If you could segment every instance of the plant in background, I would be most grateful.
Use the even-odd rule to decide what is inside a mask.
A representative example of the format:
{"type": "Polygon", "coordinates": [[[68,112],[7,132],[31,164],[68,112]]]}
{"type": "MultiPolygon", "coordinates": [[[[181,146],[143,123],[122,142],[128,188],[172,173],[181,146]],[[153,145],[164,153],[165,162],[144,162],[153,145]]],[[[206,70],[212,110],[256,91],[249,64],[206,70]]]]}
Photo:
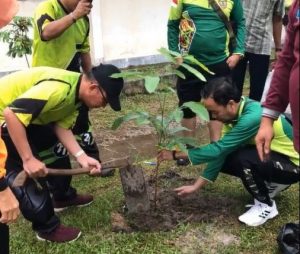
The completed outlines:
{"type": "MultiPolygon", "coordinates": [[[[166,93],[159,92],[160,78],[156,73],[150,73],[127,71],[125,71],[120,73],[112,75],[113,78],[117,78],[121,77],[125,79],[136,78],[144,79],[145,90],[149,93],[154,93],[157,97],[159,105],[159,113],[156,115],[151,114],[147,111],[135,111],[127,114],[116,119],[112,125],[112,129],[116,129],[125,122],[133,121],[138,125],[149,125],[154,127],[158,140],[157,145],[158,149],[167,149],[169,150],[178,149],[182,151],[186,151],[186,144],[196,146],[198,142],[193,138],[181,137],[180,132],[189,130],[181,125],[181,121],[183,117],[183,108],[189,108],[200,117],[204,120],[208,121],[209,119],[208,112],[202,104],[195,102],[188,102],[168,113],[165,112],[166,104],[166,93]]],[[[206,67],[192,56],[190,55],[182,56],[176,52],[170,51],[164,48],[162,48],[158,51],[171,62],[169,67],[171,68],[175,74],[184,79],[185,77],[183,73],[176,68],[177,64],[177,57],[183,57],[184,62],[179,65],[193,74],[201,80],[206,81],[204,76],[199,71],[190,65],[197,65],[207,72],[211,73],[206,67]]],[[[159,168],[158,162],[154,174],[155,189],[154,198],[154,204],[156,210],[157,190],[157,179],[159,168]]],[[[170,91],[175,92],[171,87],[167,87],[170,91]]]]}
{"type": "Polygon", "coordinates": [[[32,27],[32,18],[28,17],[23,17],[17,16],[13,18],[13,21],[9,24],[10,28],[0,32],[0,40],[3,42],[8,44],[8,50],[7,55],[13,58],[17,57],[21,57],[25,56],[25,57],[28,67],[30,66],[29,63],[27,56],[28,55],[32,54],[32,39],[30,39],[28,35],[30,27],[32,27]]]}

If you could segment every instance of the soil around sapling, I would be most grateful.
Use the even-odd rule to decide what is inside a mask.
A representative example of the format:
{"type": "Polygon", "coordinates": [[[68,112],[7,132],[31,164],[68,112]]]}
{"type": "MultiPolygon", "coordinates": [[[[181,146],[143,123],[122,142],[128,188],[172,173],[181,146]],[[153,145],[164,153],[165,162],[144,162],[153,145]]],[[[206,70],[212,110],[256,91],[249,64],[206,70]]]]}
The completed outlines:
{"type": "MultiPolygon", "coordinates": [[[[169,231],[181,224],[207,222],[222,223],[225,219],[227,224],[229,220],[236,221],[236,215],[232,214],[233,208],[237,205],[237,201],[233,198],[228,197],[211,195],[201,192],[195,193],[185,197],[180,197],[174,192],[174,188],[183,185],[191,185],[196,179],[184,177],[172,169],[170,169],[159,175],[158,179],[159,181],[158,197],[156,206],[156,210],[154,210],[154,188],[155,184],[152,176],[146,177],[151,204],[151,208],[149,212],[143,212],[127,215],[125,210],[122,211],[124,217],[127,223],[130,228],[129,232],[136,231],[148,232],[163,231],[169,231]]],[[[128,232],[128,228],[127,230],[123,230],[123,232],[128,232]]]]}

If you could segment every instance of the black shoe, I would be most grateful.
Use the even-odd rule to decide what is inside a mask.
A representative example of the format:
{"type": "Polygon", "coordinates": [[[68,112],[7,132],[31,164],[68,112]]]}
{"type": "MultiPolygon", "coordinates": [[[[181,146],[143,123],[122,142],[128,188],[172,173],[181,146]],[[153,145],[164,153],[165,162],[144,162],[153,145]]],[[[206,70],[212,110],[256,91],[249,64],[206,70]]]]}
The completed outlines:
{"type": "Polygon", "coordinates": [[[104,168],[106,169],[102,169],[100,175],[102,177],[109,177],[114,176],[115,172],[115,168],[104,168]]]}
{"type": "Polygon", "coordinates": [[[184,159],[185,158],[179,158],[181,159],[177,159],[176,162],[177,166],[186,166],[190,164],[190,160],[188,158],[184,159]]]}

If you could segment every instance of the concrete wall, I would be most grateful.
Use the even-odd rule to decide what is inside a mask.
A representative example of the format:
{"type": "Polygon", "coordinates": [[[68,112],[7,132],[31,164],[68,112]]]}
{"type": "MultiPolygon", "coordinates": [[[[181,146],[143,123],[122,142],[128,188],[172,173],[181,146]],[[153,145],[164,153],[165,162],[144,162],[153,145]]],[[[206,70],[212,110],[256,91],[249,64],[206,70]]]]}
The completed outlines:
{"type": "MultiPolygon", "coordinates": [[[[162,57],[158,55],[157,49],[163,46],[167,47],[166,36],[168,14],[171,0],[154,0],[150,1],[132,0],[94,0],[92,12],[90,16],[92,29],[90,37],[92,49],[92,57],[95,64],[102,62],[111,62],[121,67],[125,67],[129,65],[136,65],[154,63],[165,61],[162,57]]],[[[15,58],[17,59],[11,59],[6,56],[7,48],[4,44],[0,44],[0,71],[8,70],[26,68],[26,63],[25,59],[15,58]]],[[[20,2],[20,12],[16,15],[25,16],[32,16],[35,6],[42,0],[24,0],[20,2]]]]}

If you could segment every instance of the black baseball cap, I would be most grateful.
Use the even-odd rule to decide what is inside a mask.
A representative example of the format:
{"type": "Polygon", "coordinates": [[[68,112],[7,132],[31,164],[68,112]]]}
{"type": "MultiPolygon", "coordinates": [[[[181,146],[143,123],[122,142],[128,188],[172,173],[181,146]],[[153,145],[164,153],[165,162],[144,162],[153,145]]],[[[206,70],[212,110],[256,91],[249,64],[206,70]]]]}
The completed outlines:
{"type": "Polygon", "coordinates": [[[112,109],[116,111],[120,111],[121,110],[121,106],[119,97],[121,92],[123,88],[124,82],[123,78],[112,78],[111,75],[116,73],[120,73],[120,71],[116,66],[109,64],[100,64],[100,65],[92,68],[92,72],[93,78],[97,81],[99,85],[106,93],[107,97],[107,101],[112,109]]]}

